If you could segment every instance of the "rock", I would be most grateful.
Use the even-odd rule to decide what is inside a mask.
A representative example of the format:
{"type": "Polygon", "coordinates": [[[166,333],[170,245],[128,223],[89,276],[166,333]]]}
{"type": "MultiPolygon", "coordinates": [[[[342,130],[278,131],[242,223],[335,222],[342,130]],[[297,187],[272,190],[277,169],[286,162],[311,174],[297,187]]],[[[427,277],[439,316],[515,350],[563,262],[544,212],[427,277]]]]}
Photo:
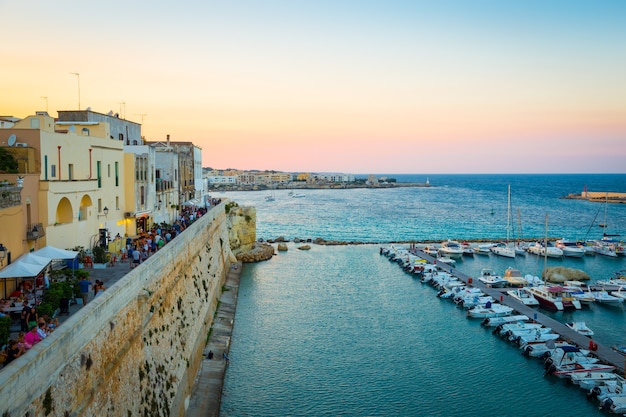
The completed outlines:
{"type": "Polygon", "coordinates": [[[267,260],[272,258],[274,254],[274,248],[270,244],[264,243],[255,243],[249,251],[239,253],[236,257],[240,262],[246,263],[257,262],[267,260]]]}
{"type": "Polygon", "coordinates": [[[542,274],[542,278],[546,281],[557,283],[562,283],[565,281],[574,280],[578,281],[589,280],[590,278],[588,274],[581,270],[577,269],[562,267],[551,267],[544,270],[542,274]]]}
{"type": "Polygon", "coordinates": [[[311,246],[309,245],[303,245],[297,248],[300,250],[310,250],[311,248],[311,246]]]}
{"type": "Polygon", "coordinates": [[[287,245],[284,243],[279,243],[277,248],[279,252],[280,251],[287,251],[288,249],[287,245]]]}

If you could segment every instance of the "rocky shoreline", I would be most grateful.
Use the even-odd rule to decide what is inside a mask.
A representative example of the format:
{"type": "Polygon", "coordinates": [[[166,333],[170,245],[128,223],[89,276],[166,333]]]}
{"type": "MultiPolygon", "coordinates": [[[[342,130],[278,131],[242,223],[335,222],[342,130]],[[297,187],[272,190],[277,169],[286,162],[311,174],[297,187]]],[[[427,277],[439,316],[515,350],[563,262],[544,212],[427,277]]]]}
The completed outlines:
{"type": "Polygon", "coordinates": [[[304,183],[293,182],[294,183],[269,186],[264,184],[258,185],[232,185],[214,184],[211,188],[210,192],[243,191],[255,191],[278,190],[294,190],[317,189],[359,189],[363,188],[378,189],[412,187],[431,187],[430,183],[402,183],[392,182],[386,183],[366,184],[361,182],[349,183],[327,183],[319,184],[302,182],[304,183]]]}

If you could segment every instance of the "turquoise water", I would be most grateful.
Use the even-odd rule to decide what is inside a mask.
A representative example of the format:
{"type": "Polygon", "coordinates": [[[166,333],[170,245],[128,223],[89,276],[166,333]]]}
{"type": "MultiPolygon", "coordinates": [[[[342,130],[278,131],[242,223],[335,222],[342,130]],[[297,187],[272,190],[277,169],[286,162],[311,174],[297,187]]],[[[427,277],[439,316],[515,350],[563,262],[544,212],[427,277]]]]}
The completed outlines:
{"type": "MultiPolygon", "coordinates": [[[[313,245],[311,251],[300,251],[291,243],[288,252],[282,252],[269,261],[244,267],[221,409],[221,416],[403,416],[433,415],[450,416],[579,416],[602,415],[583,393],[560,379],[544,378],[542,362],[523,357],[517,348],[495,336],[448,300],[437,299],[434,288],[420,283],[378,253],[379,244],[329,247],[313,245]]],[[[265,203],[263,192],[225,194],[243,205],[253,204],[257,207],[258,237],[316,237],[352,241],[378,241],[488,237],[497,236],[506,222],[506,181],[494,177],[480,186],[460,176],[449,176],[455,182],[427,189],[361,190],[306,190],[307,198],[292,200],[278,192],[274,203],[265,203]],[[488,212],[498,202],[505,205],[493,218],[488,212]],[[495,220],[504,212],[504,223],[495,220]]],[[[555,223],[555,234],[562,233],[574,238],[586,233],[599,205],[557,198],[579,189],[570,189],[578,176],[513,176],[520,195],[524,195],[530,233],[543,234],[546,210],[555,223]],[[537,177],[541,177],[542,187],[536,187],[537,177]],[[557,191],[544,184],[553,184],[557,191]]],[[[624,343],[624,308],[595,307],[572,313],[553,313],[558,320],[570,321],[572,317],[586,321],[603,344],[624,343]]],[[[514,260],[492,257],[475,257],[458,262],[457,268],[471,276],[487,265],[501,271],[512,264],[525,273],[540,274],[545,261],[530,255],[514,260]]],[[[578,260],[548,260],[548,264],[558,264],[583,269],[594,278],[604,278],[626,266],[625,258],[590,257],[578,260]]],[[[607,217],[616,230],[626,230],[625,211],[623,205],[609,205],[607,217]]],[[[624,187],[626,176],[605,176],[603,181],[616,181],[624,187]]],[[[624,191],[615,188],[599,188],[602,184],[592,190],[624,191]]],[[[599,237],[597,225],[590,231],[599,237]]]]}

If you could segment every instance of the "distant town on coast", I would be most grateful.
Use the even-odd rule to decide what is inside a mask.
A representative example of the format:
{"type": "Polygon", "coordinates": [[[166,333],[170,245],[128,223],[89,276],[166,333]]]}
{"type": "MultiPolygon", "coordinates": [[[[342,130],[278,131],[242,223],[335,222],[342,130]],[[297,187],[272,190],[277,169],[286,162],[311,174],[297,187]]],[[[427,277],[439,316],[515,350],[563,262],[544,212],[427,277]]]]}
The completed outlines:
{"type": "Polygon", "coordinates": [[[386,176],[380,176],[370,175],[366,178],[356,178],[353,174],[339,173],[294,173],[275,171],[248,171],[232,169],[220,170],[205,167],[203,175],[212,191],[249,191],[275,189],[336,189],[414,187],[431,187],[428,179],[423,183],[407,183],[399,182],[394,178],[386,176]]]}

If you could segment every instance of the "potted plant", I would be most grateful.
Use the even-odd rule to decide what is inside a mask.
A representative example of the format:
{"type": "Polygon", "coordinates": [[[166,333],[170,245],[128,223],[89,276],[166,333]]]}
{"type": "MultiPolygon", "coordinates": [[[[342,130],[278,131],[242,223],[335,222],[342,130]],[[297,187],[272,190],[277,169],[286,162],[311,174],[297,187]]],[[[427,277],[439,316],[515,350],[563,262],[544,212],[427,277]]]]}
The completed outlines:
{"type": "Polygon", "coordinates": [[[106,268],[106,264],[108,263],[108,255],[105,249],[100,246],[95,246],[93,249],[93,269],[102,269],[106,268]]]}

